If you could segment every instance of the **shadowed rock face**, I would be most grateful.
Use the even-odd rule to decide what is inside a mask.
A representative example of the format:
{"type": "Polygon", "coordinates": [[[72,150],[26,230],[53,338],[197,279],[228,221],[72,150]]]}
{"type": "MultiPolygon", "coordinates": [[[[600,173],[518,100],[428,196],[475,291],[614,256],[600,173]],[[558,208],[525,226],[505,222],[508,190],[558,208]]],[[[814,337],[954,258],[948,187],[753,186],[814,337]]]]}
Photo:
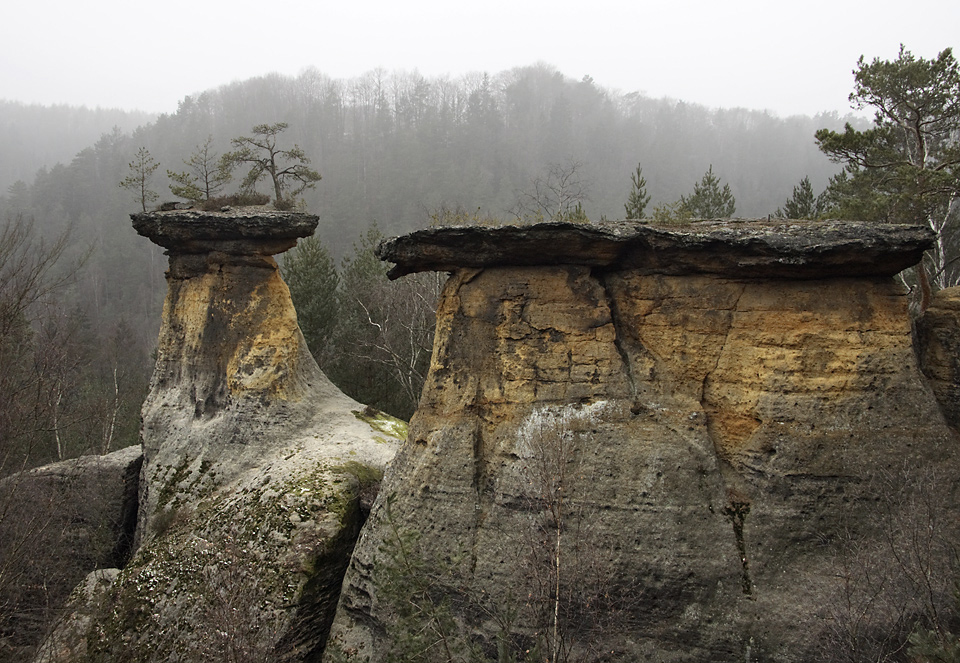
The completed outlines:
{"type": "Polygon", "coordinates": [[[342,394],[321,372],[305,345],[287,289],[272,256],[313,232],[318,217],[253,208],[216,213],[173,211],[133,215],[136,230],[167,249],[169,257],[168,286],[151,389],[142,409],[144,462],[141,477],[137,554],[105,590],[105,575],[91,580],[89,591],[76,607],[74,622],[51,639],[44,654],[55,660],[151,661],[231,659],[289,661],[318,661],[331,622],[343,572],[365,515],[360,509],[360,491],[376,486],[403,433],[403,423],[369,410],[342,394]]]}
{"type": "MultiPolygon", "coordinates": [[[[447,610],[460,633],[492,655],[499,641],[523,650],[549,639],[556,613],[571,651],[589,661],[813,660],[816,646],[843,626],[838,612],[844,587],[836,566],[847,541],[884,547],[884,523],[894,521],[886,500],[928,469],[945,470],[952,513],[957,444],[916,364],[904,292],[890,276],[917,259],[931,238],[923,228],[791,222],[694,225],[666,228],[620,224],[611,228],[557,224],[518,228],[440,228],[399,238],[380,246],[380,257],[396,262],[395,275],[431,268],[452,271],[439,302],[433,360],[407,442],[395,460],[348,571],[332,635],[333,649],[377,661],[410,643],[404,605],[396,600],[397,550],[430,568],[430,587],[409,583],[407,593],[439,617],[422,626],[440,625],[447,610]],[[451,599],[438,607],[430,592],[451,599]]],[[[881,619],[869,628],[890,629],[881,619]]]]}
{"type": "Polygon", "coordinates": [[[955,428],[960,427],[960,287],[953,287],[935,293],[927,310],[917,322],[918,352],[924,373],[929,380],[948,422],[955,428]]]}
{"type": "Polygon", "coordinates": [[[383,243],[377,251],[382,260],[396,263],[389,275],[393,278],[419,271],[447,271],[459,268],[500,266],[579,265],[608,270],[634,269],[641,273],[678,275],[717,274],[727,277],[824,278],[835,276],[874,275],[892,276],[916,263],[933,238],[928,227],[909,225],[886,225],[841,221],[768,221],[726,220],[674,226],[657,226],[626,221],[599,225],[551,223],[490,228],[475,226],[424,229],[383,243]]]}

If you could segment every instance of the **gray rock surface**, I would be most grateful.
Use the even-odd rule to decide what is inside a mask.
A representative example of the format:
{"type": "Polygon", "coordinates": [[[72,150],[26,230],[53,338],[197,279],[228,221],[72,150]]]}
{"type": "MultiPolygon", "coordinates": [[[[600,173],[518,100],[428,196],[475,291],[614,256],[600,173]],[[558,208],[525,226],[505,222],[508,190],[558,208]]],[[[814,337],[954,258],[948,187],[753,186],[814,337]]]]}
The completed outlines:
{"type": "MultiPolygon", "coordinates": [[[[930,235],[919,228],[790,222],[775,224],[697,224],[681,227],[557,225],[495,229],[437,229],[382,244],[379,255],[398,263],[396,273],[432,268],[452,271],[438,304],[435,349],[421,401],[350,563],[325,660],[379,661],[415,647],[477,647],[494,661],[497,651],[563,647],[579,661],[820,661],[830,649],[896,633],[897,615],[875,611],[870,580],[881,576],[900,587],[907,570],[898,566],[901,537],[917,534],[916,490],[937,489],[944,537],[955,537],[958,439],[942,417],[914,357],[905,292],[890,276],[919,256],[930,235]]],[[[945,555],[926,562],[938,567],[936,595],[941,607],[952,599],[945,555]]],[[[923,548],[940,554],[931,539],[923,548]]]]}
{"type": "Polygon", "coordinates": [[[137,508],[137,485],[142,456],[139,445],[100,456],[85,456],[40,467],[0,480],[0,661],[27,661],[68,598],[71,589],[88,573],[98,568],[125,564],[131,552],[137,508]]]}
{"type": "Polygon", "coordinates": [[[664,226],[629,221],[594,224],[544,223],[531,225],[431,227],[383,242],[378,249],[379,258],[396,264],[389,274],[393,278],[419,271],[449,271],[459,268],[499,266],[578,265],[609,269],[631,269],[650,274],[716,274],[728,277],[819,278],[873,274],[891,276],[917,263],[923,251],[932,245],[933,233],[926,226],[878,224],[843,221],[753,220],[723,220],[664,226]]]}
{"type": "Polygon", "coordinates": [[[929,307],[916,322],[918,352],[922,369],[930,383],[947,420],[955,428],[960,428],[960,286],[939,291],[933,295],[929,307]]]}

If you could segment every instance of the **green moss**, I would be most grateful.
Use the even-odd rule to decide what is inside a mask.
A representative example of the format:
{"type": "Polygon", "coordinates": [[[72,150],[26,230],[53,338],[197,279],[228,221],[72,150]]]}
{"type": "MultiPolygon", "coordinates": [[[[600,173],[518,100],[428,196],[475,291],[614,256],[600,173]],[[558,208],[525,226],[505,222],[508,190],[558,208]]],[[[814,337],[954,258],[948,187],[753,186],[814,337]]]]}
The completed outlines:
{"type": "Polygon", "coordinates": [[[369,406],[362,410],[355,410],[351,411],[357,419],[366,423],[372,428],[391,437],[401,440],[406,438],[408,430],[407,422],[396,418],[369,406]]]}
{"type": "Polygon", "coordinates": [[[355,477],[359,483],[361,489],[367,488],[381,481],[383,477],[383,472],[381,469],[360,463],[356,461],[347,461],[338,466],[331,467],[330,471],[334,473],[342,473],[349,474],[355,477]]]}
{"type": "MultiPolygon", "coordinates": [[[[167,469],[173,469],[172,475],[163,478],[163,486],[157,498],[156,511],[158,512],[166,506],[174,499],[178,492],[178,486],[189,474],[190,458],[184,457],[176,467],[171,466],[167,469]]],[[[160,474],[159,468],[157,474],[160,474]]]]}
{"type": "MultiPolygon", "coordinates": [[[[170,478],[162,483],[165,493],[164,512],[178,509],[178,484],[203,489],[204,497],[186,506],[183,518],[176,518],[163,537],[157,537],[142,548],[118,578],[88,634],[94,656],[117,661],[122,652],[131,663],[165,659],[176,654],[173,650],[204,638],[202,627],[210,620],[205,611],[219,600],[214,592],[224,583],[241,591],[247,602],[267,620],[280,619],[288,608],[313,601],[327,588],[338,583],[361,522],[358,492],[382,479],[381,470],[351,460],[333,467],[323,461],[284,478],[263,483],[251,482],[244,490],[227,492],[207,491],[208,486],[193,479],[187,462],[158,470],[157,476],[170,478]],[[240,579],[219,569],[256,569],[240,579]],[[336,517],[340,526],[332,533],[327,525],[336,517]]],[[[210,465],[198,464],[203,476],[210,477],[210,465]]]]}

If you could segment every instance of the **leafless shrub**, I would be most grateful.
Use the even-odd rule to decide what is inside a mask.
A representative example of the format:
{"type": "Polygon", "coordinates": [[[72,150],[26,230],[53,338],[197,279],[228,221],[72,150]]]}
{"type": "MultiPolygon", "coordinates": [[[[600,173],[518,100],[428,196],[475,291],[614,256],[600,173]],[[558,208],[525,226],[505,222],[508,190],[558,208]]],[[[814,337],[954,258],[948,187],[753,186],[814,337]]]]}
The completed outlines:
{"type": "Polygon", "coordinates": [[[826,604],[830,626],[822,641],[820,660],[848,663],[909,661],[908,640],[910,634],[921,629],[946,636],[955,625],[954,595],[960,559],[960,529],[955,498],[955,479],[935,467],[915,468],[905,467],[876,477],[869,492],[879,496],[873,516],[867,523],[854,523],[835,546],[837,551],[834,566],[837,582],[835,595],[826,604]]]}
{"type": "Polygon", "coordinates": [[[588,512],[583,489],[592,480],[583,464],[584,438],[597,423],[608,404],[602,402],[584,406],[568,405],[534,410],[518,431],[518,452],[524,461],[525,499],[532,506],[527,530],[523,533],[528,590],[524,607],[535,626],[535,655],[531,660],[560,663],[594,659],[603,640],[629,627],[643,591],[636,582],[623,578],[612,559],[605,558],[596,545],[597,524],[593,513],[588,512]]]}

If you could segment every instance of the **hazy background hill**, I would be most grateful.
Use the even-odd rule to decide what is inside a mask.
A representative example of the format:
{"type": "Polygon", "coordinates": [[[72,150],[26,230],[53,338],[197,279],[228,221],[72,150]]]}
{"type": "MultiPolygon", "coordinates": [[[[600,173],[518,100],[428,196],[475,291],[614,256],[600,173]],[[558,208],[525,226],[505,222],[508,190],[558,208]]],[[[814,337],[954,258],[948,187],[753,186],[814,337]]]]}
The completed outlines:
{"type": "Polygon", "coordinates": [[[111,132],[114,127],[127,134],[140,126],[156,119],[156,114],[99,108],[76,107],[63,105],[44,106],[0,99],[0,191],[7,192],[10,186],[19,180],[30,183],[40,167],[51,167],[59,162],[69,161],[77,152],[95,143],[102,134],[111,132]]]}

